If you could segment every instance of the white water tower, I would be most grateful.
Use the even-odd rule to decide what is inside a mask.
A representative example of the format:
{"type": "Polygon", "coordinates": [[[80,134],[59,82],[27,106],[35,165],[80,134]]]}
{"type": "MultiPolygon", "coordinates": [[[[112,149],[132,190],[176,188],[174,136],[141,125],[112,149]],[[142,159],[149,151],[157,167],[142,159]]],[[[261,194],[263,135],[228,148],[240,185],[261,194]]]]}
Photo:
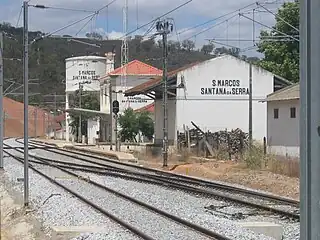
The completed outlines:
{"type": "MultiPolygon", "coordinates": [[[[69,109],[69,95],[74,93],[77,90],[79,90],[81,84],[83,87],[84,91],[100,92],[100,80],[99,82],[100,77],[104,76],[106,72],[106,57],[92,56],[82,56],[76,57],[66,59],[66,105],[66,109],[69,109]]],[[[69,133],[70,133],[69,125],[70,117],[68,113],[66,113],[66,141],[69,141],[70,137],[69,133]]]]}

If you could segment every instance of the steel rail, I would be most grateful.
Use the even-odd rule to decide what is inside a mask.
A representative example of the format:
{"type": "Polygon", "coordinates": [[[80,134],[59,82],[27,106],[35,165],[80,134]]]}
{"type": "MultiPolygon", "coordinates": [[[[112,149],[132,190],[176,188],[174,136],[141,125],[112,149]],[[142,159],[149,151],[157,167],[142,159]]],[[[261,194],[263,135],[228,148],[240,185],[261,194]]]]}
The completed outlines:
{"type": "MultiPolygon", "coordinates": [[[[252,207],[263,210],[295,219],[299,219],[300,218],[299,214],[291,211],[287,211],[271,207],[271,206],[259,204],[234,197],[229,196],[219,193],[186,185],[185,184],[176,182],[171,179],[153,175],[136,172],[124,171],[121,172],[125,174],[129,174],[130,176],[116,173],[117,170],[109,169],[98,168],[90,166],[85,166],[81,164],[70,163],[64,162],[65,166],[61,165],[52,164],[49,162],[58,163],[59,161],[36,156],[29,155],[32,157],[41,161],[45,162],[49,165],[56,167],[65,168],[93,173],[95,174],[106,175],[114,177],[122,178],[134,181],[141,181],[150,184],[154,184],[185,191],[188,192],[204,195],[225,200],[243,205],[252,207]],[[81,166],[78,168],[76,167],[81,166]]],[[[15,150],[19,152],[21,150],[15,150]]]]}
{"type": "MultiPolygon", "coordinates": [[[[41,157],[43,163],[47,164],[52,167],[59,169],[59,170],[91,184],[115,195],[122,198],[132,202],[151,211],[155,212],[178,223],[186,226],[198,232],[216,240],[231,240],[231,239],[212,231],[201,226],[190,222],[157,208],[131,197],[121,193],[114,190],[82,176],[67,170],[62,167],[56,166],[58,165],[51,164],[42,158],[41,157]]],[[[32,166],[29,167],[34,170],[41,175],[47,178],[47,179],[63,188],[69,192],[72,191],[74,195],[78,197],[80,196],[82,200],[89,204],[98,210],[102,209],[90,201],[86,199],[59,183],[57,181],[38,170],[32,166]]],[[[8,155],[14,158],[23,163],[23,159],[5,151],[8,155]]],[[[22,153],[21,149],[13,149],[21,153],[22,153]]],[[[30,155],[30,157],[37,159],[39,158],[31,155],[30,155]]],[[[116,217],[110,213],[107,213],[111,216],[116,217]]],[[[141,233],[139,230],[135,229],[135,234],[137,230],[141,233]]],[[[154,239],[152,238],[143,238],[146,239],[154,239]]],[[[133,225],[129,227],[134,228],[133,225]]],[[[149,237],[146,234],[145,237],[149,237]]],[[[127,228],[131,230],[128,226],[127,228]]],[[[117,218],[118,220],[123,221],[117,218]]]]}
{"type": "MultiPolygon", "coordinates": [[[[136,235],[141,238],[147,240],[155,240],[155,239],[147,235],[133,226],[117,217],[111,213],[100,207],[89,200],[85,198],[76,192],[72,190],[60,183],[55,180],[37,169],[31,165],[28,167],[54,184],[57,185],[87,204],[99,212],[108,217],[117,223],[124,227],[128,229],[136,235]]],[[[24,162],[23,160],[18,157],[17,157],[5,150],[4,151],[4,152],[21,163],[23,164],[24,162]]]]}
{"type": "MultiPolygon", "coordinates": [[[[272,201],[276,201],[277,202],[282,203],[296,207],[299,207],[299,201],[292,199],[287,198],[273,195],[236,187],[219,183],[214,182],[203,179],[199,179],[192,177],[182,175],[173,173],[165,172],[160,170],[139,166],[127,163],[125,163],[110,159],[83,153],[78,151],[71,151],[66,149],[56,148],[57,149],[52,148],[48,149],[44,149],[47,151],[69,157],[75,158],[79,160],[86,161],[92,163],[94,163],[94,161],[87,160],[78,156],[67,154],[68,153],[81,155],[85,157],[89,157],[100,160],[108,162],[133,168],[146,171],[152,172],[163,176],[168,177],[173,180],[181,182],[181,179],[185,183],[196,185],[203,187],[208,187],[231,191],[249,196],[257,197],[272,201]]],[[[43,144],[35,143],[32,140],[32,144],[40,146],[43,146],[43,144]]],[[[123,170],[123,169],[112,166],[112,168],[116,169],[123,170]]],[[[102,166],[108,166],[97,163],[96,164],[102,166]]],[[[16,140],[21,144],[23,143],[16,140]]]]}

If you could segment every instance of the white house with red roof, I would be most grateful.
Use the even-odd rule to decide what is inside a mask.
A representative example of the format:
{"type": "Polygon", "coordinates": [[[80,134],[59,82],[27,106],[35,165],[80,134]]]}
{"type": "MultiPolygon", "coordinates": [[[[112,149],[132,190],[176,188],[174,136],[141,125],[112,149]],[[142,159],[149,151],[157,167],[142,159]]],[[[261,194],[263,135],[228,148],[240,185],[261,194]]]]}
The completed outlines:
{"type": "Polygon", "coordinates": [[[112,116],[112,111],[111,107],[113,100],[118,100],[120,109],[119,113],[122,113],[125,109],[129,108],[136,109],[140,109],[154,103],[154,99],[153,98],[143,94],[127,97],[123,96],[126,90],[145,83],[149,81],[150,79],[158,77],[162,75],[162,70],[156,68],[138,60],[133,60],[126,65],[118,68],[110,72],[101,78],[100,79],[100,112],[110,113],[109,119],[104,121],[100,128],[102,140],[111,140],[111,122],[112,121],[114,126],[114,119],[110,116],[112,116]],[[124,82],[123,80],[127,80],[124,82]]]}

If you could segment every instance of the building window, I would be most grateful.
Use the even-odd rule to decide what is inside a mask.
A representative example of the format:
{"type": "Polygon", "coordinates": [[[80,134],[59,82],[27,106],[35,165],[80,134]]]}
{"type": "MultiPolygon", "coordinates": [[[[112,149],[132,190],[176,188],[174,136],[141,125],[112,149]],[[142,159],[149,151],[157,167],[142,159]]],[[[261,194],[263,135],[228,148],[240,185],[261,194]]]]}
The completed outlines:
{"type": "Polygon", "coordinates": [[[296,118],[296,109],[297,108],[294,107],[290,108],[290,118],[296,118]]]}
{"type": "Polygon", "coordinates": [[[274,119],[278,119],[279,117],[279,109],[274,109],[274,119]]]}

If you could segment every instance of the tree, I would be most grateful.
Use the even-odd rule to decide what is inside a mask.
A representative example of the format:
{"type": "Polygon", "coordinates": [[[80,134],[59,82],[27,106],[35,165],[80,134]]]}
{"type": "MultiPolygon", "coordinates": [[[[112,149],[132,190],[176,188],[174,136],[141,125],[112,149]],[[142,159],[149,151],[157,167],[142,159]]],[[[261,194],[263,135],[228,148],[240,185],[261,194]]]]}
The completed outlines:
{"type": "Polygon", "coordinates": [[[93,33],[86,33],[86,37],[89,38],[95,39],[98,40],[102,40],[103,38],[104,37],[100,34],[96,32],[91,32],[93,33]]]}
{"type": "Polygon", "coordinates": [[[193,41],[189,40],[184,40],[182,43],[182,45],[183,49],[187,50],[189,52],[195,48],[195,43],[193,41]]]}
{"type": "Polygon", "coordinates": [[[137,136],[140,131],[142,133],[141,134],[149,139],[152,139],[154,134],[154,123],[151,117],[149,112],[145,111],[139,112],[135,112],[133,109],[129,108],[124,111],[124,113],[119,116],[119,124],[121,128],[120,133],[120,137],[121,141],[135,141],[135,137],[137,136]]]}
{"type": "Polygon", "coordinates": [[[213,52],[214,48],[214,44],[210,43],[211,44],[207,44],[203,45],[202,49],[201,47],[201,52],[203,52],[205,54],[211,54],[213,52]]]}
{"type": "Polygon", "coordinates": [[[138,113],[138,127],[143,136],[147,137],[150,141],[153,137],[154,133],[154,123],[150,115],[150,112],[145,111],[141,111],[143,112],[138,113]]]}
{"type": "Polygon", "coordinates": [[[132,108],[131,108],[126,109],[122,115],[121,113],[118,119],[118,122],[121,128],[120,133],[119,131],[121,141],[123,142],[128,141],[134,141],[136,136],[137,135],[139,131],[139,127],[137,115],[132,108]]]}
{"type": "Polygon", "coordinates": [[[241,57],[239,56],[240,50],[239,48],[232,48],[220,47],[222,48],[217,48],[214,50],[214,54],[217,55],[223,54],[227,54],[237,57],[241,57]]]}
{"type": "Polygon", "coordinates": [[[262,40],[258,47],[258,51],[264,54],[264,57],[259,63],[260,66],[274,73],[294,82],[299,81],[299,41],[292,39],[293,38],[299,39],[299,31],[296,30],[299,29],[299,1],[289,2],[283,4],[276,15],[276,23],[271,32],[261,31],[260,36],[262,40]],[[269,40],[272,39],[278,39],[276,40],[269,40]]]}

